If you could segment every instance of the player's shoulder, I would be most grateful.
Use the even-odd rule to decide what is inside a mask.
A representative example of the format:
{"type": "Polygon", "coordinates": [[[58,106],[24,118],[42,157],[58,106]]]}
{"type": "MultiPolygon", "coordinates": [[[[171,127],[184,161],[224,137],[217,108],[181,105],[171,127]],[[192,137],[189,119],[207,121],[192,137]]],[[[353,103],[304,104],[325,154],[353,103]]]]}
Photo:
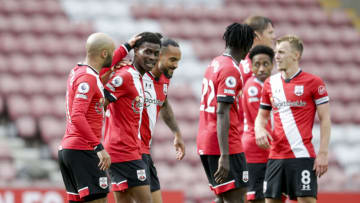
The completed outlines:
{"type": "Polygon", "coordinates": [[[320,77],[314,74],[308,72],[302,71],[301,76],[302,74],[302,78],[306,78],[307,80],[316,81],[323,81],[320,77]]]}
{"type": "Polygon", "coordinates": [[[255,96],[260,92],[261,92],[262,87],[263,83],[257,79],[255,78],[257,77],[253,76],[249,78],[245,84],[244,89],[244,93],[249,95],[250,96],[255,96]]]}
{"type": "Polygon", "coordinates": [[[96,70],[87,65],[82,64],[78,64],[75,68],[74,67],[72,71],[74,74],[74,80],[83,81],[81,80],[92,81],[97,81],[97,79],[99,76],[96,70]]]}

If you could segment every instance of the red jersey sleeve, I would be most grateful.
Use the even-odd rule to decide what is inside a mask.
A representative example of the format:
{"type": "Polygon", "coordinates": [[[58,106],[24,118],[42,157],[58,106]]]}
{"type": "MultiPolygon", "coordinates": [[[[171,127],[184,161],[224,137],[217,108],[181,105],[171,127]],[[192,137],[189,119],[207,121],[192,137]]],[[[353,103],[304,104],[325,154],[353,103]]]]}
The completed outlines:
{"type": "Polygon", "coordinates": [[[325,84],[324,83],[320,78],[316,77],[313,82],[312,89],[312,96],[315,103],[317,105],[323,104],[329,102],[329,99],[325,84]]]}
{"type": "Polygon", "coordinates": [[[261,109],[270,110],[272,109],[270,97],[270,93],[271,89],[270,84],[270,76],[269,79],[268,77],[264,83],[264,85],[261,96],[260,107],[261,109]]]}
{"type": "Polygon", "coordinates": [[[117,64],[118,63],[127,56],[128,53],[131,49],[130,45],[127,43],[126,43],[122,45],[117,49],[116,49],[114,53],[111,67],[117,64]]]}
{"type": "Polygon", "coordinates": [[[100,143],[98,139],[92,130],[85,116],[88,111],[91,102],[93,97],[96,93],[97,81],[95,77],[87,75],[81,75],[74,83],[73,89],[75,93],[73,100],[71,115],[71,121],[74,126],[79,130],[81,135],[85,137],[88,142],[89,146],[93,148],[100,143]]]}
{"type": "Polygon", "coordinates": [[[257,87],[256,86],[247,84],[245,88],[244,89],[242,97],[242,102],[243,108],[252,120],[253,121],[254,121],[257,115],[258,109],[260,104],[261,94],[261,90],[257,87]]]}
{"type": "Polygon", "coordinates": [[[225,67],[220,70],[217,80],[217,101],[220,102],[230,103],[234,103],[238,90],[242,87],[242,83],[239,72],[238,72],[232,67],[225,67]]]}
{"type": "Polygon", "coordinates": [[[104,91],[106,99],[107,99],[111,102],[114,102],[119,98],[124,95],[128,92],[128,88],[127,86],[129,82],[125,82],[128,81],[130,79],[128,74],[127,71],[123,70],[119,70],[115,72],[107,83],[104,87],[104,91]]]}

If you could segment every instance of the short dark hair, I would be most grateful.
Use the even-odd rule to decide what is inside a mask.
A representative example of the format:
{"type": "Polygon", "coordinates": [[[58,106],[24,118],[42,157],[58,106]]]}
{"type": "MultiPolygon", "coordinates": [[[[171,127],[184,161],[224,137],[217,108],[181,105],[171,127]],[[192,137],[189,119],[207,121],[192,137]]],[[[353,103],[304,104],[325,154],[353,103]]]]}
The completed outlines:
{"type": "Polygon", "coordinates": [[[253,30],[250,26],[245,24],[233,23],[227,27],[223,37],[226,43],[226,47],[233,48],[246,51],[246,52],[250,49],[252,45],[254,40],[255,34],[253,30]]]}
{"type": "Polygon", "coordinates": [[[273,49],[267,46],[262,45],[258,45],[251,49],[251,50],[249,54],[249,57],[252,61],[254,56],[260,54],[264,54],[268,55],[271,61],[272,62],[273,62],[274,56],[275,55],[273,49]]]}
{"type": "Polygon", "coordinates": [[[251,16],[247,18],[244,23],[250,26],[253,30],[258,32],[263,33],[263,32],[268,26],[270,23],[273,26],[272,20],[268,18],[263,16],[251,16]]]}
{"type": "Polygon", "coordinates": [[[134,46],[134,48],[136,48],[140,47],[143,43],[147,42],[151,43],[158,44],[161,46],[161,41],[158,35],[158,34],[151,32],[144,32],[139,34],[136,36],[140,36],[142,37],[138,40],[136,42],[134,46]]]}
{"type": "Polygon", "coordinates": [[[170,45],[175,47],[179,47],[178,41],[177,43],[175,40],[174,40],[170,38],[164,37],[162,38],[161,39],[161,46],[164,47],[168,47],[170,45]]]}
{"type": "Polygon", "coordinates": [[[157,32],[153,33],[156,34],[161,40],[163,37],[163,35],[161,33],[157,32]]]}

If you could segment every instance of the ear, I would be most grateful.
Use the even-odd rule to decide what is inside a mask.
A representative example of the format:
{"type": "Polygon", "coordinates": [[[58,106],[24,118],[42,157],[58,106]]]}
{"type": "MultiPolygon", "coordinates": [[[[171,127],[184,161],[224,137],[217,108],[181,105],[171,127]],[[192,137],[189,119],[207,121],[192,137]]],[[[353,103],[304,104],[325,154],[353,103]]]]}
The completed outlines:
{"type": "Polygon", "coordinates": [[[108,50],[104,49],[105,50],[102,50],[101,55],[104,59],[105,58],[107,57],[109,53],[108,54],[108,50]]]}
{"type": "Polygon", "coordinates": [[[260,41],[261,39],[262,34],[260,32],[256,31],[255,32],[255,36],[254,40],[260,41]]]}

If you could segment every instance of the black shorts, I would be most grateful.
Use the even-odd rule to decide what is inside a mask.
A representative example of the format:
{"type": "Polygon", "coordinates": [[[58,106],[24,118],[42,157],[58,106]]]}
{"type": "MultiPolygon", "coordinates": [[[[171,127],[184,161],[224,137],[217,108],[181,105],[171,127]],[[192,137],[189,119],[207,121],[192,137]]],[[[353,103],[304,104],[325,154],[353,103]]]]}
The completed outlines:
{"type": "Polygon", "coordinates": [[[109,191],[109,179],[105,171],[100,170],[98,166],[99,160],[98,156],[94,151],[90,150],[80,150],[64,149],[59,151],[58,152],[58,160],[61,172],[67,193],[68,201],[76,201],[93,200],[105,197],[109,191]]]}
{"type": "Polygon", "coordinates": [[[160,190],[160,184],[159,179],[157,173],[157,171],[155,167],[152,159],[150,154],[142,154],[142,159],[145,163],[147,166],[147,171],[146,169],[147,175],[148,179],[149,177],[150,184],[150,188],[151,192],[156,192],[154,191],[160,190]]]}
{"type": "Polygon", "coordinates": [[[201,161],[207,176],[210,185],[210,189],[217,195],[228,191],[237,188],[247,187],[247,183],[249,179],[244,152],[239,154],[234,154],[230,155],[229,159],[230,163],[230,171],[227,179],[225,183],[219,184],[215,182],[214,173],[218,170],[218,165],[219,155],[200,155],[201,161]]]}
{"type": "Polygon", "coordinates": [[[112,191],[123,191],[129,188],[139,186],[145,185],[149,185],[149,179],[146,172],[147,168],[146,163],[142,160],[133,160],[131,161],[115,163],[112,163],[109,170],[110,176],[111,177],[112,191]]]}
{"type": "Polygon", "coordinates": [[[283,193],[287,194],[291,200],[296,200],[297,197],[317,197],[317,178],[314,170],[313,169],[314,162],[314,158],[296,158],[292,159],[269,159],[268,162],[265,176],[264,187],[264,197],[269,198],[280,199],[282,194],[283,193]]]}
{"type": "Polygon", "coordinates": [[[266,167],[266,163],[247,163],[247,167],[249,172],[249,179],[247,191],[247,200],[260,200],[264,199],[263,189],[263,185],[265,176],[266,167]]]}

